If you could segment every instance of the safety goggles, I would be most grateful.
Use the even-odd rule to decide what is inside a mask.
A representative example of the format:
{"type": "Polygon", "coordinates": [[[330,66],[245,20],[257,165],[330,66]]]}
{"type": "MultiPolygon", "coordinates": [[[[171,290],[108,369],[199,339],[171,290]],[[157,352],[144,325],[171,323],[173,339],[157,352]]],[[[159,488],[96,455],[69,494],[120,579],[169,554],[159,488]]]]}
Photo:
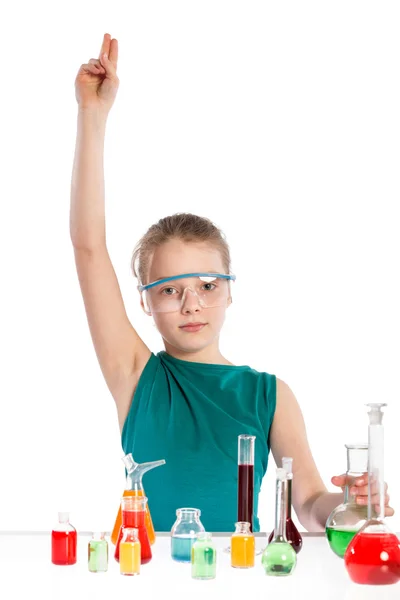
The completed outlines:
{"type": "Polygon", "coordinates": [[[185,304],[197,303],[202,308],[210,308],[227,305],[226,304],[231,294],[230,282],[235,281],[236,276],[232,274],[204,273],[188,273],[165,278],[153,282],[146,285],[139,285],[138,289],[142,296],[145,311],[149,314],[156,313],[167,313],[181,311],[185,304]]]}

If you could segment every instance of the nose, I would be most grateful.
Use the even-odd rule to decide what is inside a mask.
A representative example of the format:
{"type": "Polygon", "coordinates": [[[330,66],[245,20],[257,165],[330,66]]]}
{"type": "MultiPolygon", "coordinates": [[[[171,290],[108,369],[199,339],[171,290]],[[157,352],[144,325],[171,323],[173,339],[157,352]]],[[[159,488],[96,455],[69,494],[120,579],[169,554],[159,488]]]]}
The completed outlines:
{"type": "Polygon", "coordinates": [[[201,312],[202,308],[199,297],[198,297],[197,293],[189,288],[186,288],[183,294],[181,308],[181,312],[184,314],[190,314],[194,313],[201,312]]]}

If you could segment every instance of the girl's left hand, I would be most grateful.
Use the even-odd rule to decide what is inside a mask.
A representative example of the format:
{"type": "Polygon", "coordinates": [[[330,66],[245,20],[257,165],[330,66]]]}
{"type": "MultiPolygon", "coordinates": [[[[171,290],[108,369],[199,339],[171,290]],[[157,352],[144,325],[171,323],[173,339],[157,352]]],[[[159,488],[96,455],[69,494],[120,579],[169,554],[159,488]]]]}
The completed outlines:
{"type": "MultiPolygon", "coordinates": [[[[361,476],[349,479],[348,483],[351,485],[349,491],[351,495],[357,495],[356,503],[362,505],[368,505],[368,473],[366,473],[361,476]]],[[[344,490],[347,483],[346,478],[346,474],[332,477],[331,482],[336,486],[340,487],[344,490]]],[[[385,516],[394,516],[394,509],[389,506],[389,502],[390,498],[387,492],[388,488],[387,483],[385,483],[385,516]]],[[[376,511],[379,511],[379,498],[376,486],[373,490],[372,500],[376,511]]]]}

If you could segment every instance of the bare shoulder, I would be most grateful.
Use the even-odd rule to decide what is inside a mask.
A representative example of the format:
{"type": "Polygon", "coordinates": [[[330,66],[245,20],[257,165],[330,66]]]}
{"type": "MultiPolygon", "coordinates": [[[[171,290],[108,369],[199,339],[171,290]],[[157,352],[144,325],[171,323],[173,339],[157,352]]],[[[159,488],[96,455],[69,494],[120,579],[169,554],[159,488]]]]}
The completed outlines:
{"type": "Polygon", "coordinates": [[[121,433],[133,399],[139,380],[148,361],[150,359],[151,353],[150,349],[146,346],[136,358],[135,364],[135,368],[126,374],[121,373],[116,381],[114,381],[113,390],[109,388],[115,402],[117,408],[118,418],[121,433]]]}

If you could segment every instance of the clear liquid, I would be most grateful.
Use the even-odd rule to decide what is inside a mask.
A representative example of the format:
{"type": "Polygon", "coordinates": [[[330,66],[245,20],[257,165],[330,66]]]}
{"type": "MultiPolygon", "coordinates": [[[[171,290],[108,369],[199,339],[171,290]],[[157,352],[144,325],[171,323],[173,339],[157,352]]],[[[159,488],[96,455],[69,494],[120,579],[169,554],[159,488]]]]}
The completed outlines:
{"type": "Polygon", "coordinates": [[[192,547],[197,538],[189,536],[181,536],[171,536],[171,556],[173,560],[180,562],[191,562],[191,555],[192,547]]]}

